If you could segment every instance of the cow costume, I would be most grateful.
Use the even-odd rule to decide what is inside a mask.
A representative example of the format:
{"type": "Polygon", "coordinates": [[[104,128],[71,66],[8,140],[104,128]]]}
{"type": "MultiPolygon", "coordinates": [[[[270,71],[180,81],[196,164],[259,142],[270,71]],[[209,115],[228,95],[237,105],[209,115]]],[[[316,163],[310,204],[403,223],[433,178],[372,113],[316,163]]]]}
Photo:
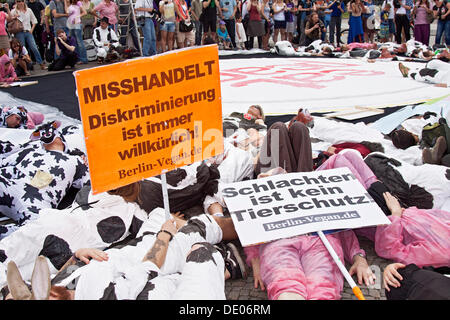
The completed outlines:
{"type": "Polygon", "coordinates": [[[6,119],[13,115],[17,115],[20,119],[20,123],[14,128],[29,129],[34,129],[36,125],[41,124],[44,119],[44,114],[37,112],[30,112],[26,110],[23,106],[18,106],[16,107],[0,107],[0,127],[11,128],[7,123],[6,119]]]}
{"type": "Polygon", "coordinates": [[[143,223],[137,239],[125,247],[106,250],[109,260],[102,262],[91,260],[89,264],[77,269],[68,277],[54,284],[75,288],[75,300],[113,300],[132,299],[143,300],[182,299],[225,299],[224,282],[224,261],[222,255],[211,245],[220,242],[222,238],[222,231],[214,219],[204,214],[189,219],[186,225],[179,229],[170,242],[164,263],[160,269],[151,261],[142,261],[147,252],[151,249],[156,239],[156,234],[164,221],[164,210],[160,208],[151,213],[150,219],[143,223]],[[154,223],[147,225],[147,221],[158,219],[161,223],[156,229],[154,223]],[[192,246],[197,243],[201,243],[201,247],[190,252],[192,246]]]}
{"type": "MultiPolygon", "coordinates": [[[[5,275],[7,263],[12,260],[16,263],[24,279],[28,281],[31,277],[35,256],[42,255],[47,258],[51,273],[56,273],[66,262],[77,249],[90,247],[100,249],[104,249],[117,242],[121,241],[128,236],[135,237],[148,215],[135,203],[125,201],[122,197],[105,193],[93,195],[88,184],[78,192],[74,202],[69,208],[62,210],[50,209],[42,209],[39,214],[39,218],[29,222],[18,230],[0,241],[0,288],[4,285],[6,280],[5,275]]],[[[163,221],[158,221],[157,216],[146,223],[149,225],[155,224],[154,228],[159,228],[163,221]]]]}
{"type": "Polygon", "coordinates": [[[21,146],[20,151],[15,150],[10,142],[2,142],[2,149],[10,153],[0,161],[0,212],[6,216],[14,220],[17,224],[0,227],[0,240],[30,220],[36,219],[41,209],[48,208],[56,208],[71,186],[79,189],[90,182],[88,169],[82,157],[83,153],[78,150],[69,150],[62,134],[59,130],[60,122],[54,121],[38,127],[31,135],[31,141],[40,140],[42,147],[32,143],[27,143],[21,146]],[[59,141],[63,144],[63,151],[57,150],[47,150],[48,146],[59,141]]]}

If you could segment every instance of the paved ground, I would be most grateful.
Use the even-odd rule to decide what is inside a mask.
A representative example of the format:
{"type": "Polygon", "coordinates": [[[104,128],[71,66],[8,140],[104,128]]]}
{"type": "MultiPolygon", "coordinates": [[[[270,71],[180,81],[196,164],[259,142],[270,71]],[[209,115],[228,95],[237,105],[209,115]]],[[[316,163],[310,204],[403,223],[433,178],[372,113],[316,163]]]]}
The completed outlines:
{"type": "MultiPolygon", "coordinates": [[[[359,237],[361,247],[366,251],[368,263],[373,269],[378,278],[378,280],[373,288],[369,288],[364,285],[360,286],[362,292],[367,300],[386,300],[384,287],[382,289],[382,272],[387,265],[393,262],[388,260],[378,257],[374,251],[372,243],[366,239],[359,237]]],[[[243,280],[227,280],[226,283],[225,293],[228,300],[267,300],[267,293],[259,289],[255,289],[253,285],[253,277],[251,273],[251,268],[247,267],[248,272],[249,270],[249,275],[247,279],[243,280]]],[[[343,300],[357,300],[347,282],[345,282],[343,291],[341,294],[343,300]]],[[[347,264],[347,270],[349,270],[349,266],[347,264]]],[[[352,278],[356,281],[355,277],[352,278]]]]}

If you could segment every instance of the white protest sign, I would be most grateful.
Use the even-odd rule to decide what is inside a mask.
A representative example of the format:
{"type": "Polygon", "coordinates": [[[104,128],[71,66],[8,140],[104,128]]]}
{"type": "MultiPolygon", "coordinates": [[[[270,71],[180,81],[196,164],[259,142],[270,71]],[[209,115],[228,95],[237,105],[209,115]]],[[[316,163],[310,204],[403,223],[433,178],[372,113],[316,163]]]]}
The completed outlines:
{"type": "Polygon", "coordinates": [[[348,168],[339,168],[320,171],[283,174],[255,180],[251,180],[228,184],[221,188],[227,206],[231,214],[236,231],[243,246],[253,245],[321,230],[348,229],[385,224],[390,224],[389,220],[348,168]]]}

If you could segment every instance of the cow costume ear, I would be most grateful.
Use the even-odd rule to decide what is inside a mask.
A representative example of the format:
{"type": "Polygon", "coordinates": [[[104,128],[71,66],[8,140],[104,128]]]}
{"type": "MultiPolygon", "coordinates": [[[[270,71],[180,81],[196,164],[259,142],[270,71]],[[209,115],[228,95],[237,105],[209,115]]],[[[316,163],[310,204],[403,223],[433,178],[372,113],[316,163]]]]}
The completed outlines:
{"type": "Polygon", "coordinates": [[[31,142],[32,141],[36,141],[40,139],[41,135],[41,133],[39,129],[38,129],[33,132],[32,133],[30,137],[31,142]]]}
{"type": "Polygon", "coordinates": [[[57,129],[61,126],[61,122],[57,120],[56,120],[52,122],[52,127],[55,129],[57,129]]]}

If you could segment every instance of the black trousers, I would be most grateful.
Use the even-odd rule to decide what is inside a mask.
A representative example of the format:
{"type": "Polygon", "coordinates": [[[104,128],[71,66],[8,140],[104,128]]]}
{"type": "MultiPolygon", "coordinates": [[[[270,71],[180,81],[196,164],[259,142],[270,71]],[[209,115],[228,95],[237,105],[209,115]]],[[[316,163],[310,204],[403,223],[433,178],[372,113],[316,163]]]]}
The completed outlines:
{"type": "Polygon", "coordinates": [[[386,291],[386,298],[389,300],[450,300],[450,278],[449,278],[438,272],[430,270],[418,268],[415,264],[410,264],[403,268],[398,270],[403,279],[400,283],[400,288],[394,288],[390,286],[390,291],[386,291]]]}
{"type": "Polygon", "coordinates": [[[407,15],[396,14],[395,17],[396,33],[395,38],[397,43],[400,44],[402,43],[402,30],[406,31],[405,32],[405,38],[406,38],[404,42],[410,40],[410,22],[407,16],[407,15]]]}
{"type": "Polygon", "coordinates": [[[235,32],[236,34],[235,27],[235,19],[227,19],[229,20],[224,19],[225,25],[226,23],[226,28],[230,37],[233,47],[236,47],[235,38],[235,32]]]}
{"type": "Polygon", "coordinates": [[[74,54],[64,57],[60,57],[48,66],[48,70],[51,71],[57,71],[65,69],[66,66],[69,66],[73,68],[78,60],[78,56],[75,54],[74,54]]]}

